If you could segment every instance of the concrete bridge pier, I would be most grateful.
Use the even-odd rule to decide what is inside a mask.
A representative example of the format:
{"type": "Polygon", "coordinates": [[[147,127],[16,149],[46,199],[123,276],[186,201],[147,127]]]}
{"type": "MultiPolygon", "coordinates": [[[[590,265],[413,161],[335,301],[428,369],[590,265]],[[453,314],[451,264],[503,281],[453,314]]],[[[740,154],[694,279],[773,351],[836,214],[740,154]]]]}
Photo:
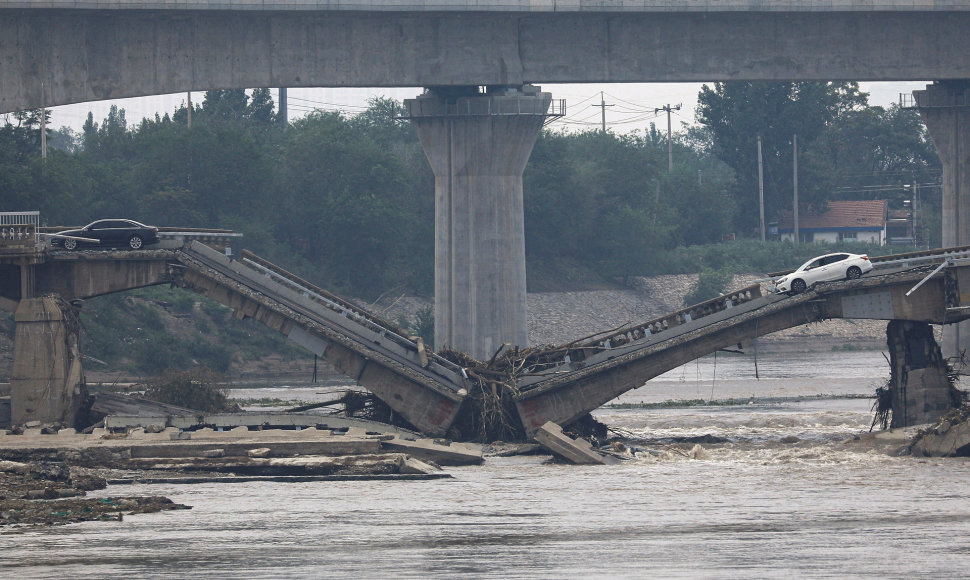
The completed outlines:
{"type": "Polygon", "coordinates": [[[527,346],[526,283],[522,175],[549,108],[552,96],[532,86],[514,87],[489,87],[482,93],[478,87],[433,87],[417,98],[406,100],[407,116],[414,124],[435,176],[435,348],[451,347],[485,360],[504,344],[527,346]]]}
{"type": "Polygon", "coordinates": [[[15,333],[14,356],[11,378],[11,423],[18,426],[34,420],[43,423],[59,423],[65,427],[73,427],[76,414],[83,399],[83,379],[78,340],[78,315],[71,306],[56,298],[48,297],[21,299],[15,313],[15,333]]]}
{"type": "MultiPolygon", "coordinates": [[[[942,245],[946,247],[970,245],[970,80],[936,81],[921,91],[914,91],[915,101],[941,159],[943,168],[942,233],[942,245]]],[[[960,356],[970,345],[970,321],[943,326],[943,354],[948,357],[960,356]]],[[[961,303],[970,302],[970,289],[964,291],[966,298],[961,295],[961,303]]]]}
{"type": "Polygon", "coordinates": [[[904,427],[934,422],[947,412],[961,403],[961,394],[948,377],[948,368],[940,347],[936,342],[932,328],[928,323],[899,320],[890,320],[887,327],[887,343],[890,354],[890,390],[892,414],[890,428],[904,427]]]}

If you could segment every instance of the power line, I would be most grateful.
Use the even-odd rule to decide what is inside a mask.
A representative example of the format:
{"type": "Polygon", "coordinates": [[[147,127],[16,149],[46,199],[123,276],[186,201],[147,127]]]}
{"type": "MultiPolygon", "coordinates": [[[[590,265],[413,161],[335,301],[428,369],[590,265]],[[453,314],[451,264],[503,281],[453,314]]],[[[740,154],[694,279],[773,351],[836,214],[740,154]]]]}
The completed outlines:
{"type": "Polygon", "coordinates": [[[602,132],[605,133],[606,131],[606,118],[605,113],[607,105],[611,107],[615,105],[612,104],[606,105],[604,98],[602,90],[600,93],[601,99],[601,104],[597,105],[590,105],[592,106],[601,108],[601,113],[602,121],[601,119],[602,127],[602,132]]]}

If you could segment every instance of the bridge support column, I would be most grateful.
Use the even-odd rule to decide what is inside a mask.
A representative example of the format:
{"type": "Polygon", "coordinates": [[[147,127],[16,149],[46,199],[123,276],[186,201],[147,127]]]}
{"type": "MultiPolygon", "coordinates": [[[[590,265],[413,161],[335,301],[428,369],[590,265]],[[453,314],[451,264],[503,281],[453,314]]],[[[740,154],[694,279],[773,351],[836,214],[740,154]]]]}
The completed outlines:
{"type": "Polygon", "coordinates": [[[15,314],[16,325],[11,385],[11,424],[18,425],[35,420],[44,423],[58,423],[65,427],[73,427],[75,416],[83,398],[83,382],[78,340],[78,316],[70,307],[54,297],[21,299],[15,314]]]}
{"type": "MultiPolygon", "coordinates": [[[[922,91],[914,91],[915,101],[941,159],[943,168],[942,217],[942,243],[944,247],[970,245],[970,80],[937,81],[922,91]]],[[[958,356],[970,346],[970,321],[945,326],[943,336],[943,352],[948,357],[958,356]]],[[[970,303],[970,289],[962,289],[961,304],[970,303]]]]}
{"type": "Polygon", "coordinates": [[[492,89],[480,94],[478,87],[444,87],[431,89],[419,98],[406,100],[407,115],[415,126],[435,176],[435,347],[461,350],[481,360],[489,357],[504,344],[527,345],[526,284],[522,175],[551,103],[551,95],[529,85],[520,89],[492,89]]]}
{"type": "Polygon", "coordinates": [[[927,323],[893,320],[887,325],[887,341],[891,364],[890,388],[892,415],[890,428],[904,427],[934,422],[952,408],[960,404],[960,394],[948,377],[948,369],[940,348],[935,341],[932,327],[927,323]]]}

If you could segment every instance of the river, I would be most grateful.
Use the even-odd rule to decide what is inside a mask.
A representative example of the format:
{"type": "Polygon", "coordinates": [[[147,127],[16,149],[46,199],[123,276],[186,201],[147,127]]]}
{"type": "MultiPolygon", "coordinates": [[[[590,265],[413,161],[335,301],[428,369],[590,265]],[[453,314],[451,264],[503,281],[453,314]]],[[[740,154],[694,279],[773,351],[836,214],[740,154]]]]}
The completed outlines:
{"type": "MultiPolygon", "coordinates": [[[[893,578],[962,577],[970,567],[970,462],[963,459],[918,459],[887,454],[897,443],[878,445],[864,441],[872,420],[868,396],[888,378],[888,365],[879,352],[843,352],[808,355],[763,354],[756,375],[752,358],[719,354],[671,371],[594,413],[640,451],[636,459],[614,466],[549,465],[542,456],[489,458],[483,466],[449,468],[452,479],[403,482],[346,482],[161,485],[110,488],[97,494],[161,494],[194,509],[126,517],[122,522],[90,522],[0,537],[0,576],[42,578],[706,578],[893,578]],[[720,436],[729,442],[693,446],[670,443],[675,437],[720,436]],[[722,402],[668,407],[652,404],[691,399],[722,402]]],[[[319,385],[267,390],[258,396],[321,397],[319,385]]]]}

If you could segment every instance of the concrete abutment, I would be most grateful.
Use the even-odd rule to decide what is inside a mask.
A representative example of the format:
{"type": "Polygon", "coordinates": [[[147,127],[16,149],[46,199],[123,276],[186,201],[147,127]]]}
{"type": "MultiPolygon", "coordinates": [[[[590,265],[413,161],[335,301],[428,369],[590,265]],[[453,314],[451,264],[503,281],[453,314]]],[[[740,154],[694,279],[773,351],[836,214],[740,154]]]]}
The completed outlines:
{"type": "Polygon", "coordinates": [[[22,425],[30,421],[73,427],[76,415],[85,395],[78,337],[78,315],[74,307],[55,297],[22,298],[15,313],[15,339],[11,383],[11,424],[22,425]]]}
{"type": "Polygon", "coordinates": [[[532,86],[518,88],[489,89],[482,94],[477,87],[453,87],[430,89],[422,96],[405,101],[407,116],[414,124],[435,177],[435,348],[447,347],[463,351],[481,360],[490,357],[505,344],[527,346],[525,243],[522,184],[523,171],[549,111],[552,96],[532,86]]]}

